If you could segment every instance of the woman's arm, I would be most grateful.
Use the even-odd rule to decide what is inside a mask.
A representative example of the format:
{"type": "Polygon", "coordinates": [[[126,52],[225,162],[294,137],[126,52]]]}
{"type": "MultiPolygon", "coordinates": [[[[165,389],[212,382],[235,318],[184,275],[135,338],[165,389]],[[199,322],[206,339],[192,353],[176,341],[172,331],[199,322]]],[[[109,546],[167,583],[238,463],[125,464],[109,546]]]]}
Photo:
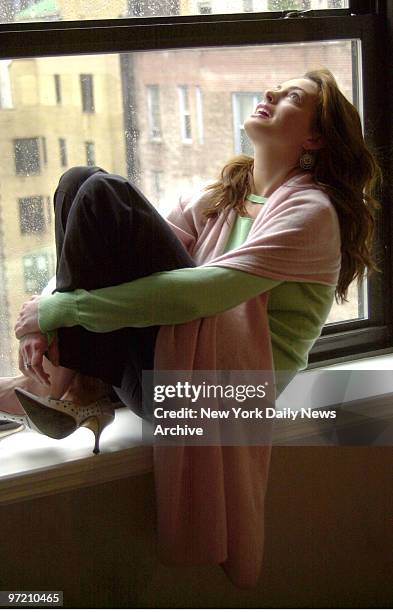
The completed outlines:
{"type": "Polygon", "coordinates": [[[139,327],[177,324],[214,315],[234,307],[280,284],[282,281],[263,278],[253,274],[217,266],[217,267],[188,268],[156,273],[130,282],[110,287],[88,291],[82,289],[41,297],[39,304],[39,326],[41,331],[46,332],[59,328],[80,325],[93,332],[107,332],[126,327],[139,327]]]}

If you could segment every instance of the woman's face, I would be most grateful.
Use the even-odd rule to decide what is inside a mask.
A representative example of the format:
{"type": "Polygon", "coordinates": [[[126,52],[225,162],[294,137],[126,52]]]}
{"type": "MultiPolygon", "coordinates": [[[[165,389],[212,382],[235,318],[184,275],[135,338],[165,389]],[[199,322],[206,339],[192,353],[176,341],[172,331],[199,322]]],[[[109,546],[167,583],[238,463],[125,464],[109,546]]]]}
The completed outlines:
{"type": "Polygon", "coordinates": [[[318,87],[312,80],[305,78],[298,78],[286,81],[274,88],[265,91],[263,98],[254,111],[246,120],[244,124],[245,131],[256,147],[260,143],[265,143],[269,140],[276,144],[282,144],[285,148],[290,147],[300,152],[302,147],[306,149],[315,149],[321,147],[318,143],[318,135],[314,133],[312,128],[318,94],[318,87]]]}

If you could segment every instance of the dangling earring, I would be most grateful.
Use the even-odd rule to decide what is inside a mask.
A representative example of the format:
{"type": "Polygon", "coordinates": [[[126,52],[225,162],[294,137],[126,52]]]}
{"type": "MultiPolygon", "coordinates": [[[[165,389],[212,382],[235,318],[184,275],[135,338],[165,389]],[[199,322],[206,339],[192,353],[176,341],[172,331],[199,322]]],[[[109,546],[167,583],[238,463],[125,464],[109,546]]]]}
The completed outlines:
{"type": "Polygon", "coordinates": [[[315,157],[310,151],[304,150],[300,158],[299,163],[300,167],[304,170],[309,170],[314,167],[315,161],[315,157]]]}

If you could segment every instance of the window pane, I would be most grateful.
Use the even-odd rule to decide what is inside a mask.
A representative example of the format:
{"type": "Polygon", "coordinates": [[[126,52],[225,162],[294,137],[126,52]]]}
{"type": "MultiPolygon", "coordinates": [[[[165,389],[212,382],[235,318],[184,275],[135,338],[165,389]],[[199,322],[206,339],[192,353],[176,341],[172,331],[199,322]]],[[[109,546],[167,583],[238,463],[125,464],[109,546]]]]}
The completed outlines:
{"type": "Polygon", "coordinates": [[[114,0],[110,2],[102,0],[2,0],[0,6],[0,22],[58,21],[65,20],[111,19],[137,17],[209,14],[277,11],[315,9],[313,10],[349,8],[349,0],[114,0]]]}
{"type": "Polygon", "coordinates": [[[19,205],[20,233],[22,234],[41,233],[45,231],[44,205],[42,196],[33,196],[26,198],[19,198],[19,205]]]}
{"type": "MultiPolygon", "coordinates": [[[[240,150],[253,153],[245,140],[242,125],[265,89],[302,74],[314,65],[324,65],[333,71],[345,95],[351,100],[360,100],[357,65],[353,64],[353,41],[342,40],[301,44],[143,52],[127,55],[77,56],[14,60],[6,64],[13,91],[13,108],[0,108],[0,131],[3,179],[1,183],[0,216],[2,225],[0,235],[0,375],[17,371],[17,344],[12,332],[20,306],[55,268],[53,209],[53,195],[64,167],[95,164],[113,173],[130,177],[163,215],[178,201],[179,195],[188,193],[217,178],[224,164],[240,150]],[[81,75],[92,77],[85,81],[94,84],[95,113],[86,113],[81,102],[81,75]],[[160,129],[160,141],[152,139],[152,128],[160,129]],[[56,80],[61,84],[61,104],[56,87],[56,80]],[[46,148],[47,164],[43,163],[43,142],[46,148]],[[38,257],[48,255],[48,266],[38,257]],[[31,104],[32,90],[35,102],[31,104]]],[[[367,303],[353,286],[349,303],[333,308],[330,320],[335,321],[367,316],[367,303]]]]}
{"type": "Polygon", "coordinates": [[[81,74],[80,77],[81,92],[82,104],[82,108],[83,112],[89,113],[93,113],[95,110],[94,104],[93,81],[93,74],[81,74]]]}
{"type": "Polygon", "coordinates": [[[14,156],[16,172],[17,175],[21,175],[28,176],[40,173],[40,159],[38,138],[23,138],[14,140],[14,156]]]}

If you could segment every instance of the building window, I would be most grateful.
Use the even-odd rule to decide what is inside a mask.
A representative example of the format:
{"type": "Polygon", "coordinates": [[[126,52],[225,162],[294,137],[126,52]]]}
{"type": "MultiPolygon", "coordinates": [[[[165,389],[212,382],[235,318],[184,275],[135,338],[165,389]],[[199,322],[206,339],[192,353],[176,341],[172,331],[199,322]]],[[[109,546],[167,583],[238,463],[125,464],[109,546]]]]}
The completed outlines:
{"type": "Polygon", "coordinates": [[[199,143],[202,144],[204,143],[204,130],[203,107],[203,100],[201,88],[198,85],[196,88],[196,111],[197,117],[198,135],[199,143]]]}
{"type": "Polygon", "coordinates": [[[191,121],[191,117],[189,103],[189,89],[187,85],[183,85],[178,88],[179,93],[180,111],[181,131],[181,135],[183,142],[191,142],[192,140],[191,121]]]}
{"type": "Polygon", "coordinates": [[[86,162],[87,166],[94,166],[96,165],[95,154],[95,143],[93,142],[85,142],[85,144],[86,162]]]}
{"type": "Polygon", "coordinates": [[[95,113],[94,99],[93,78],[93,74],[81,74],[80,77],[81,92],[82,100],[82,108],[83,112],[90,113],[95,113]]]}
{"type": "Polygon", "coordinates": [[[204,2],[198,2],[198,13],[201,14],[212,14],[212,9],[211,2],[206,1],[204,2]]]}
{"type": "Polygon", "coordinates": [[[14,151],[16,174],[21,176],[38,175],[41,169],[39,146],[38,138],[25,138],[14,140],[14,151]]]}
{"type": "Polygon", "coordinates": [[[241,92],[232,94],[233,117],[234,125],[234,137],[235,153],[238,154],[242,153],[253,156],[253,149],[252,144],[246,134],[244,128],[244,121],[253,111],[261,98],[261,93],[245,93],[241,92]]]}
{"type": "Polygon", "coordinates": [[[23,264],[24,286],[26,293],[40,293],[47,284],[50,278],[50,261],[48,255],[44,253],[45,254],[27,255],[23,257],[23,264]]]}
{"type": "Polygon", "coordinates": [[[148,117],[149,129],[149,135],[150,139],[161,139],[161,128],[160,105],[160,93],[158,85],[148,85],[147,88],[148,117]]]}
{"type": "Polygon", "coordinates": [[[46,166],[48,160],[47,149],[47,144],[46,137],[41,137],[42,155],[43,162],[46,166]]]}
{"type": "Polygon", "coordinates": [[[62,102],[61,80],[61,78],[59,74],[55,74],[54,76],[55,94],[56,104],[61,104],[62,102]]]}
{"type": "Polygon", "coordinates": [[[21,234],[43,233],[45,230],[45,219],[44,200],[42,196],[32,196],[28,197],[18,199],[19,205],[19,216],[20,230],[21,234]]]}
{"type": "Polygon", "coordinates": [[[66,140],[63,138],[59,138],[59,148],[60,160],[60,164],[62,167],[66,167],[68,165],[67,154],[66,140]]]}

